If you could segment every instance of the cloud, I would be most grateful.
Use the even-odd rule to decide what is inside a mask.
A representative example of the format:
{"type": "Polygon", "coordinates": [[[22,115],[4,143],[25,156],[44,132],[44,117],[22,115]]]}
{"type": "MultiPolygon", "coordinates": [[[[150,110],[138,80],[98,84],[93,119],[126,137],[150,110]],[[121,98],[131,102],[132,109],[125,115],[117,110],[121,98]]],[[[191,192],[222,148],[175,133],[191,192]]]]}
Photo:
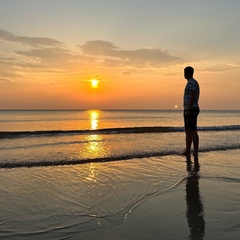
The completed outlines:
{"type": "Polygon", "coordinates": [[[107,41],[97,40],[95,41],[88,41],[86,44],[79,46],[84,54],[97,57],[100,56],[107,58],[113,58],[116,60],[136,65],[140,65],[139,64],[147,66],[148,65],[152,66],[153,65],[163,64],[176,63],[182,63],[186,61],[181,58],[174,56],[170,55],[167,51],[161,49],[155,48],[149,48],[133,50],[123,50],[117,47],[112,43],[107,41]]]}
{"type": "Polygon", "coordinates": [[[10,80],[9,79],[5,79],[0,77],[0,82],[10,82],[10,80]]]}
{"type": "Polygon", "coordinates": [[[36,47],[37,46],[59,46],[64,44],[62,42],[52,39],[48,38],[34,37],[30,37],[18,36],[1,29],[0,30],[0,40],[12,42],[15,42],[27,45],[36,47]]]}
{"type": "Polygon", "coordinates": [[[54,63],[59,62],[65,61],[74,57],[71,53],[71,52],[66,49],[56,47],[58,48],[41,48],[31,49],[27,51],[15,51],[17,54],[32,58],[38,59],[41,61],[54,63]]]}
{"type": "Polygon", "coordinates": [[[101,67],[113,68],[118,67],[135,67],[139,68],[152,67],[157,67],[169,64],[180,64],[185,62],[185,60],[179,57],[169,54],[166,50],[155,48],[147,48],[132,50],[125,50],[115,46],[114,44],[108,41],[98,40],[86,42],[84,45],[80,45],[81,52],[72,52],[66,48],[66,46],[60,41],[48,38],[18,36],[1,29],[0,30],[0,40],[24,44],[30,46],[30,49],[26,50],[18,49],[14,51],[15,56],[22,64],[31,65],[38,64],[48,66],[51,68],[56,65],[64,67],[64,64],[72,63],[72,65],[81,63],[81,66],[86,65],[91,66],[95,65],[101,67]],[[25,60],[21,60],[20,56],[25,56],[25,60]]]}
{"type": "Polygon", "coordinates": [[[79,74],[79,72],[84,72],[97,66],[99,66],[99,64],[96,59],[96,58],[84,56],[78,52],[70,51],[69,49],[61,48],[57,48],[59,47],[53,48],[50,47],[46,48],[34,48],[24,51],[20,50],[14,51],[20,61],[14,65],[23,69],[27,72],[35,72],[43,74],[43,73],[54,74],[59,74],[59,76],[62,74],[67,74],[71,75],[75,74],[79,74]]]}
{"type": "Polygon", "coordinates": [[[12,58],[0,58],[0,67],[1,71],[0,74],[1,81],[8,82],[6,81],[11,81],[11,79],[15,79],[16,78],[21,76],[17,73],[16,74],[16,69],[14,69],[14,64],[10,61],[14,60],[13,61],[15,60],[12,58]]]}
{"type": "Polygon", "coordinates": [[[114,46],[111,42],[99,40],[95,40],[97,41],[89,41],[85,44],[80,46],[80,47],[83,51],[85,54],[94,55],[110,55],[114,56],[116,54],[114,54],[118,49],[118,48],[114,46]]]}
{"type": "Polygon", "coordinates": [[[234,68],[239,68],[240,67],[240,63],[235,63],[233,62],[226,65],[234,68]]]}
{"type": "Polygon", "coordinates": [[[202,72],[215,73],[220,73],[228,71],[232,69],[233,68],[227,67],[216,66],[214,67],[205,68],[201,70],[202,72]]]}
{"type": "Polygon", "coordinates": [[[93,41],[89,41],[84,44],[71,49],[65,44],[53,39],[47,38],[36,38],[17,36],[6,31],[0,29],[0,40],[4,49],[4,44],[9,47],[8,42],[16,43],[10,45],[11,50],[7,51],[0,51],[0,66],[2,70],[0,74],[0,78],[5,81],[8,80],[15,82],[29,81],[42,78],[43,75],[51,76],[49,82],[61,79],[66,82],[74,76],[77,77],[85,75],[89,72],[97,72],[103,74],[110,72],[115,75],[128,76],[143,70],[152,71],[159,70],[159,67],[163,67],[176,64],[180,64],[187,61],[183,59],[172,55],[165,50],[154,48],[147,48],[132,50],[127,50],[117,47],[111,42],[99,40],[93,41]],[[18,43],[27,45],[27,47],[21,47],[18,43]]]}
{"type": "Polygon", "coordinates": [[[130,71],[123,71],[121,74],[124,76],[128,76],[132,75],[132,72],[130,71]]]}

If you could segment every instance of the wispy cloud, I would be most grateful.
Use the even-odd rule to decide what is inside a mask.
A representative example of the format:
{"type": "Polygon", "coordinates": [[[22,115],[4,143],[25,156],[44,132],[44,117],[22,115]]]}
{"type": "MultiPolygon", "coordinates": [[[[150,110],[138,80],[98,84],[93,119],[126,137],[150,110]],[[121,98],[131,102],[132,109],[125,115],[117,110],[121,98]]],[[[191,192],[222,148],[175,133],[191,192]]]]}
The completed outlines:
{"type": "Polygon", "coordinates": [[[214,66],[212,67],[204,68],[201,70],[202,72],[213,73],[220,73],[225,72],[233,69],[231,68],[233,67],[225,66],[214,66]]]}
{"type": "Polygon", "coordinates": [[[23,44],[35,47],[38,46],[56,46],[63,45],[63,43],[59,41],[49,38],[36,37],[32,37],[18,36],[8,32],[2,29],[0,29],[0,40],[14,42],[23,44]]]}
{"type": "Polygon", "coordinates": [[[20,77],[20,76],[17,72],[15,68],[14,70],[14,64],[10,61],[14,61],[14,59],[13,58],[5,59],[4,58],[0,58],[0,67],[1,71],[0,73],[0,77],[2,80],[3,81],[11,81],[13,79],[20,77]]]}
{"type": "Polygon", "coordinates": [[[149,48],[133,50],[124,50],[117,47],[112,43],[107,41],[97,40],[95,41],[88,41],[86,44],[79,46],[83,52],[85,54],[96,57],[101,56],[106,58],[115,58],[115,60],[122,61],[127,64],[142,65],[146,66],[147,65],[154,65],[174,63],[182,63],[186,61],[179,57],[173,56],[169,54],[166,50],[154,48],[149,48]]]}
{"type": "Polygon", "coordinates": [[[236,63],[232,62],[233,63],[226,64],[231,67],[238,68],[240,67],[240,63],[236,63]]]}
{"type": "Polygon", "coordinates": [[[0,78],[0,82],[10,82],[10,80],[9,79],[5,79],[1,77],[0,78]]]}
{"type": "Polygon", "coordinates": [[[2,55],[0,54],[0,65],[3,70],[1,71],[0,75],[3,79],[16,80],[16,79],[21,80],[31,74],[28,78],[34,79],[39,74],[54,74],[53,79],[59,73],[59,78],[63,74],[62,78],[66,79],[66,75],[72,76],[74,74],[79,75],[81,73],[84,75],[93,69],[98,69],[98,74],[100,74],[107,71],[109,74],[109,69],[113,70],[114,74],[123,75],[131,75],[136,69],[139,71],[147,69],[151,71],[165,66],[179,64],[186,62],[184,59],[170,54],[165,50],[156,48],[147,48],[132,50],[121,49],[111,42],[99,40],[86,42],[85,44],[76,46],[70,50],[65,44],[55,39],[34,37],[18,36],[0,29],[0,39],[3,43],[3,48],[5,43],[6,42],[16,43],[17,45],[11,44],[12,49],[2,55]],[[25,45],[24,47],[19,46],[18,43],[25,45]]]}
{"type": "Polygon", "coordinates": [[[59,65],[60,63],[69,61],[71,58],[71,60],[76,57],[68,50],[63,48],[57,48],[59,47],[53,48],[51,47],[47,48],[38,48],[32,49],[25,51],[21,51],[19,50],[14,52],[20,55],[24,56],[37,60],[41,63],[45,65],[46,64],[55,65],[55,64],[59,65]]]}

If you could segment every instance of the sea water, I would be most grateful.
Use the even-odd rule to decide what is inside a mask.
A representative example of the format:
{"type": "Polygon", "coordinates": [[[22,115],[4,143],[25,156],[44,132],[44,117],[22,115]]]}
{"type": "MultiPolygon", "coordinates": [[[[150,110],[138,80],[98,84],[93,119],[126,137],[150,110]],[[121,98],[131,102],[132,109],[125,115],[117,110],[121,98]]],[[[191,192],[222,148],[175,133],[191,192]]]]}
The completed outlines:
{"type": "MultiPolygon", "coordinates": [[[[0,238],[5,239],[79,239],[81,234],[98,229],[110,229],[123,223],[139,205],[153,196],[166,193],[180,184],[186,175],[186,161],[178,154],[184,149],[185,139],[181,111],[104,111],[93,110],[89,111],[0,111],[0,174],[1,178],[0,189],[0,238]]],[[[239,185],[240,181],[239,173],[239,164],[236,156],[239,152],[240,146],[240,127],[239,123],[240,111],[201,111],[198,122],[200,142],[199,162],[204,165],[203,179],[213,179],[226,183],[230,182],[239,185]],[[223,151],[229,153],[229,158],[216,161],[215,157],[223,151]],[[209,154],[209,159],[205,159],[205,154],[209,154]]]]}
{"type": "MultiPolygon", "coordinates": [[[[59,165],[75,164],[98,161],[108,161],[157,156],[178,154],[184,149],[184,135],[182,115],[182,111],[105,111],[92,110],[88,111],[0,111],[0,136],[1,142],[0,151],[0,168],[9,167],[59,165]]],[[[240,127],[239,123],[240,111],[201,111],[198,122],[200,139],[200,152],[234,149],[238,149],[240,146],[239,135],[240,137],[240,127]]]]}

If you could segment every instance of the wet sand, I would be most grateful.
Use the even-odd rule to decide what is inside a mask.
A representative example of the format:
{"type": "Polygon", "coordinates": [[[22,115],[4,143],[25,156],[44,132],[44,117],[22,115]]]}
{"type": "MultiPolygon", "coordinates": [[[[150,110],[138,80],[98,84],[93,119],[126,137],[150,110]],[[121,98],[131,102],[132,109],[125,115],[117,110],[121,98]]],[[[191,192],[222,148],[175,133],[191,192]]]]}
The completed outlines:
{"type": "Polygon", "coordinates": [[[99,239],[113,240],[178,239],[198,239],[211,240],[240,239],[240,194],[239,190],[240,182],[240,164],[239,160],[240,150],[199,153],[200,168],[199,176],[187,178],[187,167],[184,157],[174,156],[150,159],[134,160],[123,162],[102,163],[73,166],[8,169],[1,169],[2,180],[0,184],[0,239],[71,239],[76,240],[81,239],[88,240],[99,239]]]}
{"type": "Polygon", "coordinates": [[[105,229],[99,229],[94,232],[86,233],[82,235],[83,239],[97,239],[128,240],[133,239],[142,240],[149,239],[154,240],[161,239],[165,240],[186,239],[195,240],[199,239],[210,240],[224,240],[229,239],[231,240],[240,239],[240,187],[240,179],[238,158],[240,151],[236,151],[220,152],[216,153],[212,152],[200,155],[203,159],[200,177],[187,178],[183,180],[173,188],[161,194],[155,195],[147,199],[130,214],[121,225],[105,229]],[[218,176],[210,174],[214,168],[220,168],[224,171],[221,176],[218,170],[218,176]],[[229,161],[226,167],[219,165],[220,159],[229,161]],[[212,164],[212,170],[206,169],[212,164]],[[231,175],[231,169],[235,168],[231,175]],[[210,173],[204,175],[204,171],[210,173]],[[234,166],[238,161],[238,165],[234,166]]]}

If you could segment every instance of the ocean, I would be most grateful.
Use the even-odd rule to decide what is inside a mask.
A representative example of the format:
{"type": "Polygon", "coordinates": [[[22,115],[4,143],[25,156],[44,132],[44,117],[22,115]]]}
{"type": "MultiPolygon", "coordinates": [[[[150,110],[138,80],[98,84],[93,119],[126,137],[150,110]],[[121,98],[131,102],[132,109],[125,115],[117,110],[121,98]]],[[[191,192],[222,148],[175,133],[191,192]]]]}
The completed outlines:
{"type": "MultiPolygon", "coordinates": [[[[154,197],[167,194],[180,186],[186,180],[188,166],[185,158],[180,155],[185,145],[182,111],[178,110],[124,110],[52,111],[10,111],[0,111],[0,174],[1,178],[0,189],[0,239],[127,239],[123,232],[119,235],[114,229],[121,232],[121,228],[131,220],[132,213],[154,197]],[[106,237],[97,236],[100,230],[102,235],[106,237]]],[[[198,120],[200,144],[199,148],[200,176],[207,181],[219,181],[223,184],[233,183],[239,189],[240,180],[238,155],[240,148],[240,111],[219,111],[201,110],[198,120]]],[[[239,217],[239,210],[235,210],[233,218],[239,217]]],[[[232,198],[237,209],[239,199],[232,198]]],[[[150,235],[148,239],[158,239],[158,235],[150,235]]],[[[138,235],[130,239],[146,239],[138,235]]],[[[199,233],[203,238],[205,230],[199,233]]],[[[165,237],[161,239],[178,239],[165,237]]],[[[239,234],[239,226],[236,233],[239,234]]]]}
{"type": "MultiPolygon", "coordinates": [[[[11,168],[25,166],[37,166],[75,164],[89,162],[119,160],[137,158],[178,154],[184,149],[184,139],[182,117],[182,111],[106,111],[90,110],[88,111],[0,111],[1,158],[0,167],[2,168],[6,167],[11,168]]],[[[239,133],[240,127],[239,123],[240,111],[201,111],[198,122],[200,135],[200,152],[234,149],[240,149],[239,133]]]]}

